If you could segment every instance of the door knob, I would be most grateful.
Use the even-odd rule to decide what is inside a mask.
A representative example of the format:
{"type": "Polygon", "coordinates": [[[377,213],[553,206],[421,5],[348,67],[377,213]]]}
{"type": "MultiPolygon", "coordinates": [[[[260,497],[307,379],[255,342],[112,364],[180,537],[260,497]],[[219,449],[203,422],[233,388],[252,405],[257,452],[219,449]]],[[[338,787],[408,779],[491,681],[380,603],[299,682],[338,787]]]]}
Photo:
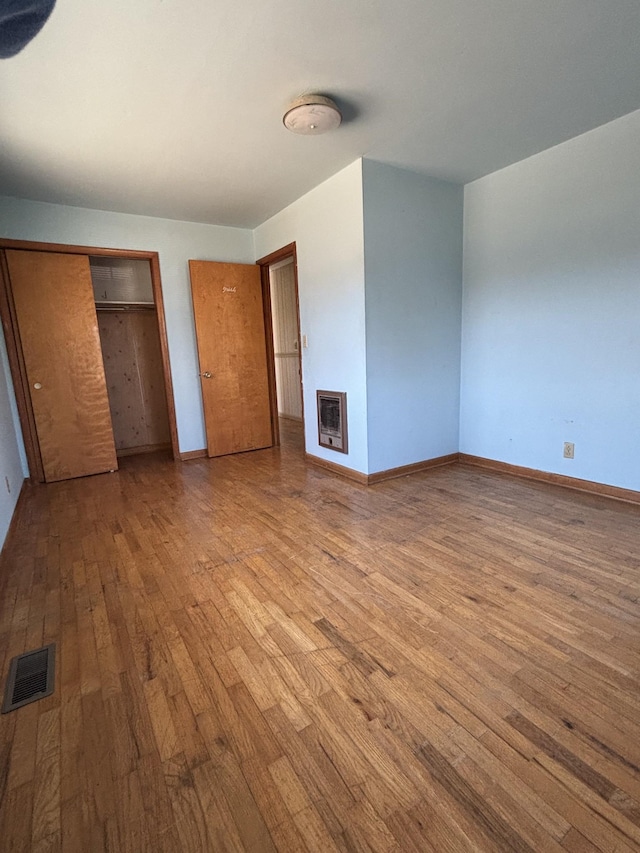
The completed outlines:
{"type": "Polygon", "coordinates": [[[211,372],[207,371],[204,372],[199,375],[203,378],[208,379],[212,378],[212,376],[211,372]]]}
{"type": "Polygon", "coordinates": [[[33,386],[35,388],[33,389],[39,390],[42,388],[42,384],[39,382],[35,382],[33,386]]]}

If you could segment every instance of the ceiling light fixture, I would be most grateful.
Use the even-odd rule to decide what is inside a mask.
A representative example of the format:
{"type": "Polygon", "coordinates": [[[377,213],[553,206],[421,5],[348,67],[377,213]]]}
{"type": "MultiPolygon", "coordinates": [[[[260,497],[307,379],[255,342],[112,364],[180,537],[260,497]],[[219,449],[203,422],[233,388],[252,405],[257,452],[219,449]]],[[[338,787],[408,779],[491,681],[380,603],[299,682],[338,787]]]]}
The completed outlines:
{"type": "Polygon", "coordinates": [[[302,96],[291,103],[283,117],[283,123],[287,129],[297,134],[310,135],[318,135],[337,128],[340,124],[342,119],[340,111],[334,101],[325,96],[316,94],[302,96]]]}

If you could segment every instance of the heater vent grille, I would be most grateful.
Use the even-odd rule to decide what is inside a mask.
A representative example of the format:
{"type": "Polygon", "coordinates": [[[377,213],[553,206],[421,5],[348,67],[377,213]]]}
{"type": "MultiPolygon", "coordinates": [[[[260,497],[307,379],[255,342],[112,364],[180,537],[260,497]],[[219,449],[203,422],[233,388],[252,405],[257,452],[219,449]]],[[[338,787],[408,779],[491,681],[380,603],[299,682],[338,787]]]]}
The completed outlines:
{"type": "Polygon", "coordinates": [[[318,429],[320,446],[329,448],[344,453],[348,453],[348,442],[346,416],[346,392],[317,391],[318,429]]]}

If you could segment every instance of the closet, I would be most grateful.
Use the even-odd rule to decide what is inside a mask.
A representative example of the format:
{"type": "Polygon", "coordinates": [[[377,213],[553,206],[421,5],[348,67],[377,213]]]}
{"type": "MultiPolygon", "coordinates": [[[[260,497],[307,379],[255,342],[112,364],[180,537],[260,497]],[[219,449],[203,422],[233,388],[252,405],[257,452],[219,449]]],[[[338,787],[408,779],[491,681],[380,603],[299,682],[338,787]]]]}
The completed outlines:
{"type": "Polygon", "coordinates": [[[162,368],[162,358],[149,264],[144,260],[90,257],[90,266],[115,447],[118,456],[170,448],[170,431],[162,368]]]}
{"type": "Polygon", "coordinates": [[[171,447],[176,457],[178,449],[157,254],[41,244],[2,240],[0,249],[0,308],[31,478],[36,481],[52,482],[117,469],[117,456],[171,447]]]}

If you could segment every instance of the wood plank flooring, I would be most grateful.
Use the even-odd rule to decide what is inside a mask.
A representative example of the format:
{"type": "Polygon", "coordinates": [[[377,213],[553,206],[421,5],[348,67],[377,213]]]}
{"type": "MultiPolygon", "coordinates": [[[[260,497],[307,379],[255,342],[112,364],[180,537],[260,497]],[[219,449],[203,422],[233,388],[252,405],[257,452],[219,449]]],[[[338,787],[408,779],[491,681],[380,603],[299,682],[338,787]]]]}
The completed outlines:
{"type": "Polygon", "coordinates": [[[4,678],[11,656],[52,641],[59,645],[55,695],[0,718],[0,848],[9,851],[251,851],[416,851],[625,852],[640,851],[640,508],[457,465],[365,488],[305,465],[295,439],[283,447],[225,458],[174,463],[156,455],[122,459],[120,472],[29,489],[0,562],[0,658],[4,678]]]}

